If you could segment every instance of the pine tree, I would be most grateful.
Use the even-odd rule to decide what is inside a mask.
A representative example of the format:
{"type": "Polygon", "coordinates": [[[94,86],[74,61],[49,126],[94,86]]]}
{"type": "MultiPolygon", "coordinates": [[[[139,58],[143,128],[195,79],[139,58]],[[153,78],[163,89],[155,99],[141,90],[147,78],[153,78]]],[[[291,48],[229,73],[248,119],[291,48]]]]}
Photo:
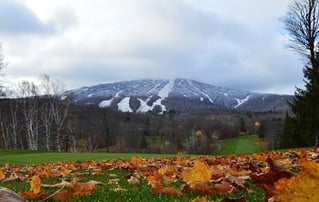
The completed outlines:
{"type": "Polygon", "coordinates": [[[293,113],[292,117],[286,116],[285,126],[281,138],[281,147],[288,147],[311,146],[318,145],[319,137],[319,62],[318,47],[316,47],[316,42],[318,41],[319,27],[319,23],[318,0],[296,0],[289,8],[285,21],[286,29],[290,35],[291,39],[291,48],[299,53],[306,58],[307,64],[303,69],[305,85],[304,88],[296,88],[295,97],[292,103],[290,103],[291,110],[293,113]]]}
{"type": "Polygon", "coordinates": [[[317,56],[312,64],[305,67],[304,70],[304,75],[306,84],[304,89],[298,88],[295,94],[295,98],[293,103],[291,104],[291,108],[294,115],[291,119],[292,124],[294,133],[299,133],[301,136],[305,145],[303,146],[311,146],[318,145],[319,137],[319,76],[319,60],[317,56]]]}

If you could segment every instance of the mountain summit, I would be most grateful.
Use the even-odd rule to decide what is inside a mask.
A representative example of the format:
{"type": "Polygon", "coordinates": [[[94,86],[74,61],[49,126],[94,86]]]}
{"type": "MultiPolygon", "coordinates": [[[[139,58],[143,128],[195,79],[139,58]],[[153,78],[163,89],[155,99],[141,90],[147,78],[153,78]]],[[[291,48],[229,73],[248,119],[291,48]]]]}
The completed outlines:
{"type": "Polygon", "coordinates": [[[281,111],[287,109],[287,102],[291,100],[293,96],[287,95],[267,94],[244,91],[211,85],[188,79],[180,79],[166,80],[158,79],[156,80],[146,79],[144,80],[137,80],[95,85],[90,87],[83,87],[78,89],[67,91],[63,94],[63,97],[72,96],[75,103],[82,104],[94,104],[100,107],[111,107],[119,110],[123,112],[134,112],[143,113],[148,112],[163,113],[172,110],[183,113],[191,113],[208,111],[214,109],[226,109],[263,112],[266,111],[281,111]]]}

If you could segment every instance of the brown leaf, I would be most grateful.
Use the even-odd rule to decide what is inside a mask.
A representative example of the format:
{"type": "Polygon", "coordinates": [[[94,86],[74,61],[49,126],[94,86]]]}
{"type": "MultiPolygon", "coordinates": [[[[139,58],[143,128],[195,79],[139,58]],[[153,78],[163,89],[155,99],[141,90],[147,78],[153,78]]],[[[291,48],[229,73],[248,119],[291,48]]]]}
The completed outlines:
{"type": "Polygon", "coordinates": [[[226,181],[230,183],[234,186],[238,187],[248,192],[249,191],[247,187],[244,185],[245,181],[236,177],[229,175],[231,176],[227,176],[225,179],[225,181],[226,181]]]}
{"type": "Polygon", "coordinates": [[[274,162],[271,158],[267,158],[266,161],[269,164],[270,168],[268,172],[264,174],[256,175],[258,174],[253,174],[250,176],[253,183],[257,184],[264,189],[266,193],[266,197],[265,200],[267,200],[272,197],[271,190],[273,189],[274,183],[283,178],[290,178],[294,176],[296,176],[297,175],[293,173],[274,163],[274,162]]]}
{"type": "Polygon", "coordinates": [[[270,168],[268,172],[264,174],[256,175],[258,174],[253,174],[250,176],[253,183],[260,184],[261,186],[268,185],[272,186],[275,182],[282,178],[289,178],[294,176],[297,175],[276,164],[271,158],[267,158],[266,161],[269,164],[270,168]]]}
{"type": "Polygon", "coordinates": [[[184,192],[193,192],[201,194],[209,194],[213,192],[212,187],[208,185],[208,183],[197,181],[191,181],[187,182],[184,186],[183,189],[184,192]]]}
{"type": "Polygon", "coordinates": [[[213,191],[219,193],[229,193],[233,191],[234,190],[233,186],[228,182],[224,181],[218,184],[213,185],[212,188],[213,191]]]}
{"type": "Polygon", "coordinates": [[[73,196],[71,192],[67,190],[63,190],[61,191],[56,193],[53,197],[54,200],[61,201],[72,201],[72,196],[73,196]]]}
{"type": "Polygon", "coordinates": [[[88,195],[95,191],[96,189],[96,185],[99,184],[103,184],[100,182],[95,181],[91,181],[84,183],[80,183],[77,178],[73,178],[73,179],[70,186],[72,194],[74,195],[78,195],[82,196],[84,195],[88,195]]]}
{"type": "Polygon", "coordinates": [[[160,194],[175,195],[182,195],[182,192],[179,190],[173,187],[160,187],[156,189],[153,189],[153,191],[160,194]]]}

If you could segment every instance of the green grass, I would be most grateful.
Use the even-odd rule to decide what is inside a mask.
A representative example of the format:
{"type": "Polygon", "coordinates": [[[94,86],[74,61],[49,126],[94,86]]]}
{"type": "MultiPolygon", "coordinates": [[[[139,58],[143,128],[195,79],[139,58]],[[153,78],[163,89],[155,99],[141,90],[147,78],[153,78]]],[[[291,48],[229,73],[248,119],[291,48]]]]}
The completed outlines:
{"type": "Polygon", "coordinates": [[[262,142],[260,138],[259,139],[257,135],[247,135],[243,136],[240,136],[236,138],[222,140],[221,145],[221,149],[220,154],[223,155],[236,154],[249,153],[253,153],[258,152],[263,150],[262,142]]]}
{"type": "MultiPolygon", "coordinates": [[[[166,202],[175,201],[189,201],[199,196],[192,193],[186,193],[180,196],[175,196],[158,194],[153,192],[144,179],[138,185],[130,185],[127,181],[127,176],[131,175],[132,173],[128,171],[112,170],[113,171],[104,171],[101,175],[95,176],[85,173],[79,174],[81,181],[85,182],[91,180],[99,181],[105,183],[105,185],[98,185],[95,192],[88,196],[74,197],[73,202],[88,202],[117,201],[121,202],[132,201],[151,202],[162,201],[166,202]],[[119,183],[122,188],[128,190],[118,192],[114,191],[114,186],[106,184],[110,178],[110,174],[116,174],[118,179],[120,179],[119,183]]],[[[59,161],[70,162],[90,160],[129,159],[134,156],[149,158],[173,157],[177,155],[149,154],[123,153],[75,153],[77,154],[69,153],[46,152],[36,151],[12,150],[0,150],[0,166],[6,163],[24,165],[35,164],[39,164],[47,162],[55,162],[59,161]]],[[[259,139],[255,136],[243,136],[233,139],[223,140],[222,145],[222,154],[249,153],[259,151],[263,148],[255,142],[259,139]]],[[[241,190],[236,191],[230,195],[218,194],[211,194],[207,196],[207,199],[213,201],[222,199],[228,196],[236,198],[244,197],[249,202],[256,202],[264,200],[264,192],[259,188],[252,184],[248,183],[247,188],[254,191],[248,193],[248,192],[241,190]]],[[[6,187],[16,192],[23,191],[27,191],[30,187],[29,182],[22,181],[15,181],[11,182],[0,182],[0,186],[6,187]]],[[[55,178],[43,179],[43,183],[48,184],[54,184],[60,182],[62,179],[55,178]]],[[[43,191],[49,194],[54,192],[58,189],[50,188],[43,188],[43,191]]],[[[179,182],[168,186],[174,186],[179,189],[183,183],[179,182]]],[[[72,177],[65,179],[70,181],[72,177]]],[[[30,202],[41,200],[29,200],[30,202]]]]}
{"type": "MultiPolygon", "coordinates": [[[[87,175],[80,175],[81,181],[86,182],[90,180],[94,180],[99,181],[105,183],[105,185],[97,185],[97,190],[88,196],[82,196],[74,197],[73,202],[101,202],[108,201],[112,202],[115,201],[124,202],[128,201],[137,202],[170,202],[175,201],[177,202],[188,201],[202,195],[191,193],[186,193],[180,196],[166,195],[158,194],[152,191],[149,185],[143,179],[140,184],[132,185],[127,182],[127,178],[131,173],[128,171],[124,171],[115,170],[111,171],[106,171],[101,175],[97,176],[87,175]],[[112,174],[116,174],[118,179],[120,179],[119,184],[122,188],[128,191],[114,191],[114,185],[108,185],[107,182],[111,179],[115,179],[109,175],[112,174]]],[[[238,190],[230,195],[224,194],[210,194],[206,198],[213,201],[224,198],[228,196],[238,198],[242,197],[246,198],[248,202],[263,201],[264,194],[261,189],[249,183],[248,188],[255,191],[250,193],[242,190],[238,190]]],[[[6,187],[16,192],[23,191],[28,191],[29,187],[30,186],[28,182],[19,182],[11,182],[1,183],[0,181],[0,186],[6,187]]],[[[47,184],[54,184],[60,182],[60,179],[56,178],[51,178],[47,179],[43,179],[42,183],[47,184]]],[[[49,194],[53,193],[58,189],[52,188],[41,188],[42,191],[49,194]]],[[[178,188],[183,184],[181,183],[174,183],[170,185],[178,188]]],[[[36,201],[41,201],[39,200],[29,200],[29,202],[36,201]]],[[[68,178],[67,181],[71,181],[71,178],[68,178]]]]}
{"type": "Polygon", "coordinates": [[[173,157],[177,155],[161,154],[149,154],[127,153],[107,153],[103,152],[95,153],[69,153],[47,152],[36,151],[16,150],[0,150],[0,166],[6,163],[15,164],[19,164],[23,165],[30,164],[39,164],[47,162],[58,162],[56,161],[70,162],[90,160],[96,160],[96,161],[100,160],[121,159],[128,159],[138,156],[148,158],[152,158],[173,157]]]}

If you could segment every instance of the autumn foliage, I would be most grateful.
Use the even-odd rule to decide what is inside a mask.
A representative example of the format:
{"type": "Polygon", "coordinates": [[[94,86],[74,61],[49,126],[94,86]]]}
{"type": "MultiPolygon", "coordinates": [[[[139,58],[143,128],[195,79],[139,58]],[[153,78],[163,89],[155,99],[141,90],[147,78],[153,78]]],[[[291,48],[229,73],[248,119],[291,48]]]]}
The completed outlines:
{"type": "MultiPolygon", "coordinates": [[[[44,199],[63,200],[70,201],[75,196],[81,196],[93,194],[100,186],[112,186],[114,191],[128,191],[122,188],[117,178],[108,180],[81,182],[81,178],[78,172],[84,170],[93,175],[99,175],[105,171],[112,170],[119,170],[128,171],[132,174],[127,178],[127,182],[133,187],[137,184],[146,182],[154,193],[161,194],[166,194],[178,196],[189,193],[193,193],[199,196],[190,201],[208,201],[207,196],[211,194],[221,193],[226,194],[232,193],[237,190],[242,190],[246,192],[251,192],[247,183],[252,183],[261,187],[265,190],[265,201],[315,201],[319,201],[319,195],[316,188],[319,187],[319,165],[317,162],[319,158],[319,149],[315,148],[309,150],[297,150],[285,152],[271,152],[250,154],[245,154],[234,156],[205,156],[196,158],[179,156],[174,158],[147,158],[135,157],[129,160],[91,161],[68,163],[62,162],[50,163],[34,166],[22,166],[6,164],[0,168],[0,180],[3,182],[19,180],[29,182],[29,190],[25,191],[21,190],[18,194],[27,199],[44,199]],[[69,177],[69,181],[63,180],[56,184],[43,184],[41,180],[53,177],[69,177]],[[59,189],[50,194],[44,192],[42,187],[51,188],[59,189]],[[174,182],[183,185],[179,187],[173,186],[174,182]]],[[[225,197],[223,201],[246,201],[245,198],[231,198],[225,197]]]]}

